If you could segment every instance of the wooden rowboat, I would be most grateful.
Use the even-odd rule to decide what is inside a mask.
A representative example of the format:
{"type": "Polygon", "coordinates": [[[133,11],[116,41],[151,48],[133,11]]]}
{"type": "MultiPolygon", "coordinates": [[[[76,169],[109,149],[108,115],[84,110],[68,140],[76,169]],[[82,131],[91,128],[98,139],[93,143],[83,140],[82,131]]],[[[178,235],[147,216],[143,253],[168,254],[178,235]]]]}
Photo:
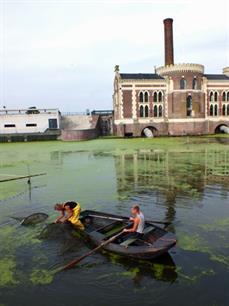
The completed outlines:
{"type": "MultiPolygon", "coordinates": [[[[136,259],[152,259],[160,256],[168,252],[177,243],[175,236],[171,233],[153,223],[147,221],[145,224],[144,234],[142,238],[125,238],[126,234],[125,233],[111,243],[104,246],[104,250],[118,254],[121,256],[130,257],[136,259]]],[[[123,230],[129,223],[129,218],[96,211],[86,210],[81,213],[81,220],[85,226],[85,230],[84,232],[86,236],[93,244],[97,246],[123,230]]]]}

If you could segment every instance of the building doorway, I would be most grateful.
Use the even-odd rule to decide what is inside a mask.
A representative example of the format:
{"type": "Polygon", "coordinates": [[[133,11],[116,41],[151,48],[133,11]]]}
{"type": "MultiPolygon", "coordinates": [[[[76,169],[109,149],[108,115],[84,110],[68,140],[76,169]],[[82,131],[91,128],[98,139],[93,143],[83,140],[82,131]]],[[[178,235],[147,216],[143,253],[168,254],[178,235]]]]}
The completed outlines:
{"type": "Polygon", "coordinates": [[[57,119],[49,119],[49,129],[57,129],[58,128],[57,119]]]}

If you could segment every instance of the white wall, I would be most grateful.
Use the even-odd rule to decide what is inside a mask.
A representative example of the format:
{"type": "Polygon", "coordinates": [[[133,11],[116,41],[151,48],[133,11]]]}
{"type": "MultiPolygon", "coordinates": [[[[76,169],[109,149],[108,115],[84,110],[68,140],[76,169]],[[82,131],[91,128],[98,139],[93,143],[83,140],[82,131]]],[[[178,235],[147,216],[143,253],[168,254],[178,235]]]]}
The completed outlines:
{"type": "Polygon", "coordinates": [[[57,125],[59,129],[59,114],[58,110],[47,110],[44,112],[42,112],[38,114],[34,114],[16,113],[10,114],[10,111],[6,111],[9,113],[7,114],[1,110],[0,115],[0,134],[4,134],[25,133],[44,133],[45,130],[49,128],[49,119],[57,119],[57,125]],[[15,127],[5,127],[6,124],[15,124],[15,127]],[[27,127],[26,124],[35,124],[38,126],[32,127],[27,127]]]}

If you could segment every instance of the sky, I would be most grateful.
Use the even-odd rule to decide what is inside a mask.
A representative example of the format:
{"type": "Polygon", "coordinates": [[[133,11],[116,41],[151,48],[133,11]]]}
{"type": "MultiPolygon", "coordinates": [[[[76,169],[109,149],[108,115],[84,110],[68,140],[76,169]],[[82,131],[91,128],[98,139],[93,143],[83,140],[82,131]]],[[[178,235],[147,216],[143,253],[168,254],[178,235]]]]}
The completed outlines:
{"type": "Polygon", "coordinates": [[[32,106],[40,108],[58,108],[63,112],[78,112],[97,109],[112,109],[112,102],[114,71],[114,66],[118,64],[121,72],[137,73],[154,72],[154,66],[162,66],[164,62],[164,52],[163,19],[170,17],[174,19],[174,41],[175,63],[183,63],[187,62],[204,64],[206,73],[222,73],[222,68],[229,65],[229,1],[224,0],[210,1],[193,0],[147,1],[143,0],[139,1],[111,0],[102,1],[52,0],[0,0],[0,109],[4,106],[8,108],[26,108],[32,106]]]}

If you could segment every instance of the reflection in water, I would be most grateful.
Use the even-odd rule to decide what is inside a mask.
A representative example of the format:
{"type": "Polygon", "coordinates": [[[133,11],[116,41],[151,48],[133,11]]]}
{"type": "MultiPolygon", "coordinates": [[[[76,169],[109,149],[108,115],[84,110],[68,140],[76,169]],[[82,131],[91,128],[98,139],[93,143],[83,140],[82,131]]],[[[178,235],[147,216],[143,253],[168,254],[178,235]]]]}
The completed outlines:
{"type": "Polygon", "coordinates": [[[188,151],[180,152],[175,152],[148,150],[140,150],[132,154],[123,152],[119,155],[115,156],[116,169],[117,175],[117,187],[121,200],[125,195],[130,196],[133,194],[157,194],[158,192],[164,196],[164,204],[167,208],[164,219],[169,222],[173,222],[176,214],[176,202],[179,197],[186,197],[197,198],[201,200],[205,192],[206,186],[218,184],[224,187],[224,192],[229,189],[229,151],[209,151],[205,150],[201,152],[192,152],[188,151]]]}
{"type": "Polygon", "coordinates": [[[140,261],[128,260],[124,258],[119,257],[119,256],[106,253],[112,262],[122,266],[125,272],[121,272],[119,276],[125,276],[133,280],[133,282],[136,286],[140,286],[144,279],[150,278],[161,281],[173,283],[177,278],[176,266],[172,258],[168,253],[159,258],[155,259],[152,261],[140,261]]]}

